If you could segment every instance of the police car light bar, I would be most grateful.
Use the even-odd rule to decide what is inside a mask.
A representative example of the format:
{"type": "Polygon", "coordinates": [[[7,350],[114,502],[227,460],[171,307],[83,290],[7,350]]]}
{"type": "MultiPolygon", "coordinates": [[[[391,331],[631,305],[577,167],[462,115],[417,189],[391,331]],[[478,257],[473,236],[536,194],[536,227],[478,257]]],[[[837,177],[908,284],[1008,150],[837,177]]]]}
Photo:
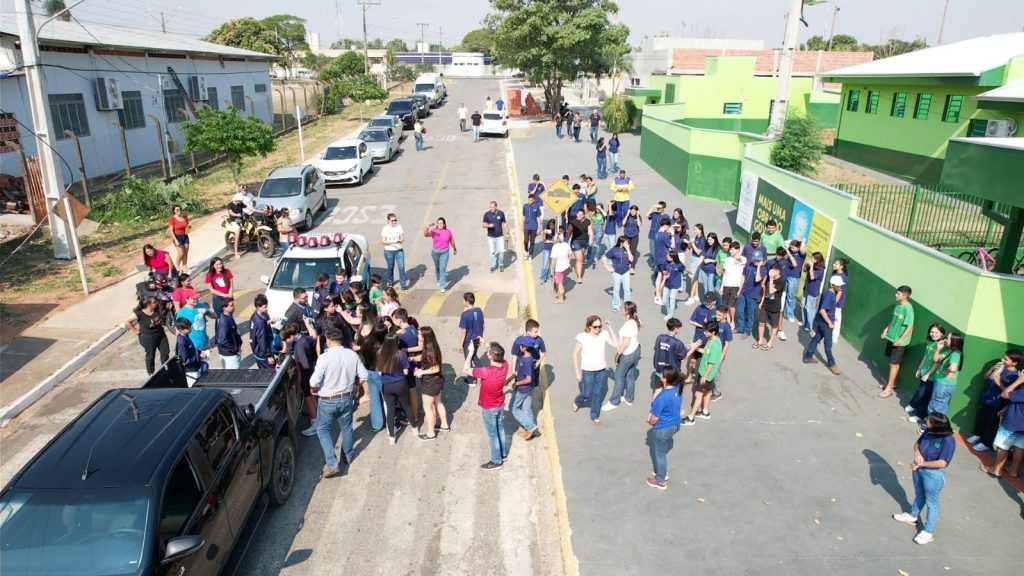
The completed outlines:
{"type": "Polygon", "coordinates": [[[339,247],[343,243],[345,235],[339,231],[332,234],[323,233],[317,234],[300,235],[294,231],[288,234],[288,242],[302,247],[329,247],[332,243],[339,247]]]}

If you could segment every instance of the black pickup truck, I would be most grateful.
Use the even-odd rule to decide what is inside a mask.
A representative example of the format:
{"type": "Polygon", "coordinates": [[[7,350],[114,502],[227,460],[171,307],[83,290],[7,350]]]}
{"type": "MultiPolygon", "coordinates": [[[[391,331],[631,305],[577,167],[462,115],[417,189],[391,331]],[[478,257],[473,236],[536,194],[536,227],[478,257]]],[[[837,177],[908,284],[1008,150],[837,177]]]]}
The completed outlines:
{"type": "Polygon", "coordinates": [[[17,473],[0,495],[0,571],[6,576],[35,575],[216,575],[225,567],[250,515],[265,492],[275,505],[285,502],[292,492],[296,467],[296,419],[300,411],[302,394],[295,368],[288,359],[279,370],[212,370],[192,388],[187,385],[182,364],[174,357],[138,389],[111,389],[78,416],[17,473]]]}

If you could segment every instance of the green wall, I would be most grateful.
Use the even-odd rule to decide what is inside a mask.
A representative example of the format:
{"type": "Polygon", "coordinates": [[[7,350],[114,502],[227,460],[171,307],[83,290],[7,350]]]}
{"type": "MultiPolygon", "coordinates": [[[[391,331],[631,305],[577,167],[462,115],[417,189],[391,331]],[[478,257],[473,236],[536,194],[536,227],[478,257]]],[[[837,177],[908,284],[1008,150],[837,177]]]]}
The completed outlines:
{"type": "Polygon", "coordinates": [[[1012,117],[1020,124],[1024,121],[1023,113],[979,109],[973,97],[988,89],[977,86],[945,86],[895,85],[848,82],[843,85],[839,124],[835,144],[835,154],[840,158],[913,180],[936,185],[941,175],[948,140],[953,137],[966,136],[970,119],[988,119],[1012,117]],[[941,121],[947,95],[963,95],[964,99],[959,121],[955,123],[941,121]],[[931,94],[931,105],[926,119],[913,118],[918,94],[931,94]],[[904,116],[900,118],[891,114],[895,95],[898,91],[907,93],[904,116]],[[872,114],[866,113],[868,96],[871,91],[880,93],[877,111],[872,114]],[[857,112],[846,110],[851,90],[860,90],[860,101],[857,112]]]}
{"type": "Polygon", "coordinates": [[[973,138],[950,141],[947,156],[941,178],[942,187],[973,194],[990,200],[1024,207],[1024,198],[1021,194],[1021,186],[1024,181],[1024,149],[1013,149],[985,144],[985,138],[973,138]]]}

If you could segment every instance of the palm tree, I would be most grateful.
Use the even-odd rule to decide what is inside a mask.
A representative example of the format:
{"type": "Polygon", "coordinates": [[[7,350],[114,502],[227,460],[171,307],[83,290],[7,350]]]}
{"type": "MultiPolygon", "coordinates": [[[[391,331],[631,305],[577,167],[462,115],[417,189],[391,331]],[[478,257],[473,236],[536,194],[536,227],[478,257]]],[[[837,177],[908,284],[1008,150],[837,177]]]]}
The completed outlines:
{"type": "MultiPolygon", "coordinates": [[[[64,0],[43,0],[43,8],[47,15],[51,16],[67,9],[64,0]]],[[[59,20],[66,21],[70,21],[71,16],[69,12],[64,12],[57,17],[59,20]]]]}

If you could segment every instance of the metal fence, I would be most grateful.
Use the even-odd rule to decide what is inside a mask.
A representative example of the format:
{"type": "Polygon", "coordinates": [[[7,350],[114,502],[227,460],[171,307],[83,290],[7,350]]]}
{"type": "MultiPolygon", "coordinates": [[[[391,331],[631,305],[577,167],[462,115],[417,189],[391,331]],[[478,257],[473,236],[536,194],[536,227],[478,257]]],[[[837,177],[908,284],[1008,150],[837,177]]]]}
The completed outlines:
{"type": "Polygon", "coordinates": [[[948,190],[932,189],[918,185],[874,185],[838,184],[834,187],[860,198],[858,216],[863,219],[923,244],[938,248],[970,248],[999,246],[1003,233],[1003,225],[992,218],[991,214],[1009,215],[1010,207],[967,194],[948,190]]]}

